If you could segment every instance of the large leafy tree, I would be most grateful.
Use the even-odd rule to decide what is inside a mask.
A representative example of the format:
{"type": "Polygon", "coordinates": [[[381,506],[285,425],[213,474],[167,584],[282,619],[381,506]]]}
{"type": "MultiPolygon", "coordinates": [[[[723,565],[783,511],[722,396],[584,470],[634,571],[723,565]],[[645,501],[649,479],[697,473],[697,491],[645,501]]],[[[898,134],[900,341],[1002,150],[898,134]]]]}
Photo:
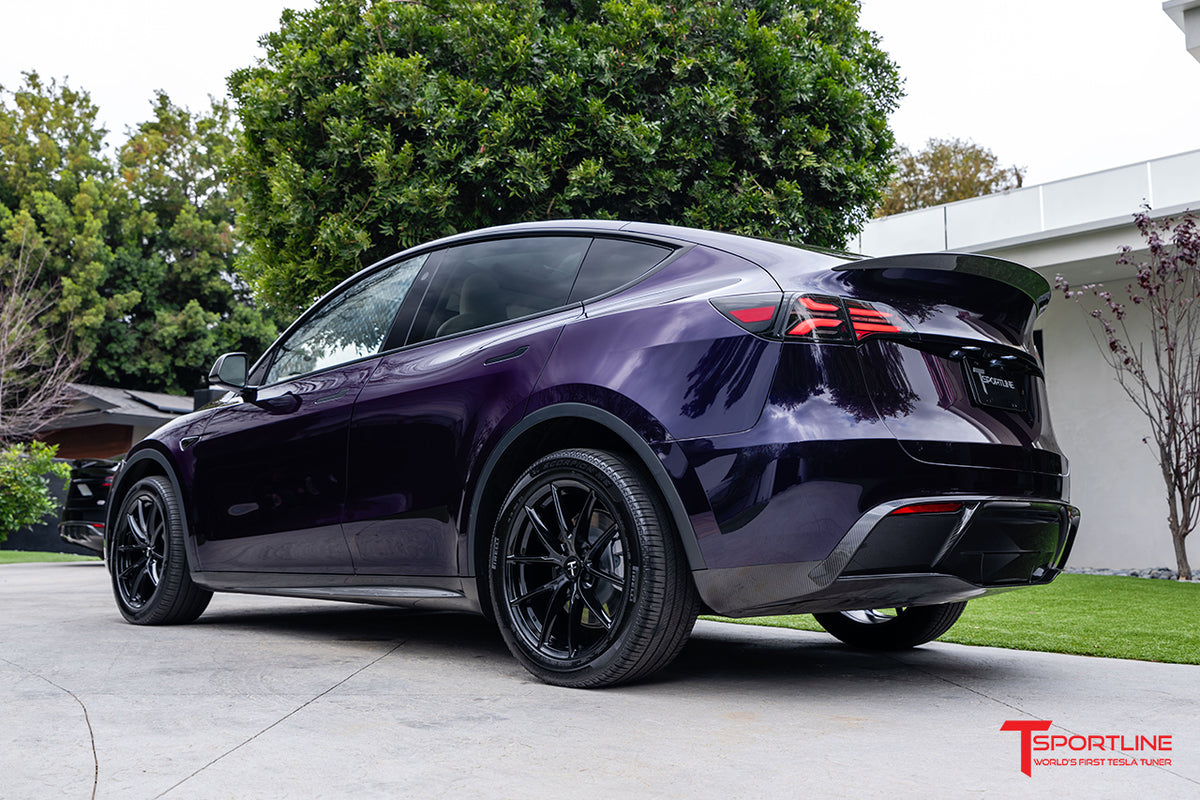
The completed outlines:
{"type": "Polygon", "coordinates": [[[235,138],[229,108],[217,103],[206,113],[193,114],[172,104],[164,93],[156,97],[151,120],[138,126],[115,159],[104,153],[106,130],[97,123],[98,110],[86,93],[28,73],[22,86],[11,92],[0,91],[0,245],[8,256],[0,271],[0,285],[13,284],[11,265],[20,263],[19,252],[36,252],[40,269],[38,291],[54,293],[55,301],[35,321],[54,342],[69,339],[84,359],[84,381],[149,390],[188,391],[199,386],[204,372],[219,353],[231,349],[258,350],[271,340],[275,327],[249,302],[248,289],[231,268],[238,244],[232,226],[239,200],[228,187],[224,167],[235,138]]]}
{"type": "Polygon", "coordinates": [[[231,268],[238,247],[233,224],[240,197],[225,182],[225,164],[233,146],[234,128],[227,104],[214,101],[208,112],[195,114],[172,103],[167,93],[157,93],[152,119],[139,125],[118,152],[121,182],[137,205],[136,215],[127,220],[124,238],[117,243],[107,290],[117,295],[137,293],[137,300],[120,319],[105,325],[99,335],[99,347],[89,366],[90,379],[184,392],[200,386],[216,354],[231,350],[260,351],[275,335],[275,326],[250,301],[248,289],[231,268]]]}
{"type": "Polygon", "coordinates": [[[113,256],[111,244],[120,234],[120,219],[130,208],[129,200],[114,181],[113,165],[103,154],[105,129],[97,123],[98,110],[87,93],[53,81],[45,82],[35,73],[26,73],[23,85],[11,93],[0,91],[0,104],[0,232],[9,248],[25,246],[38,252],[46,285],[61,282],[61,299],[44,317],[44,323],[58,330],[69,328],[82,349],[93,350],[100,327],[108,320],[125,312],[137,296],[102,292],[113,256]]]}
{"type": "Polygon", "coordinates": [[[992,150],[968,140],[930,138],[922,150],[914,153],[904,146],[899,147],[894,156],[896,172],[886,190],[883,202],[877,211],[877,216],[885,216],[1022,187],[1024,172],[1018,166],[1003,167],[992,150]]]}
{"type": "Polygon", "coordinates": [[[299,307],[358,268],[396,249],[451,232],[499,223],[563,217],[622,218],[692,225],[841,246],[875,206],[891,169],[888,157],[894,142],[885,120],[900,94],[896,70],[870,34],[857,27],[857,4],[835,0],[521,1],[511,2],[327,0],[310,12],[285,12],[280,31],[264,36],[267,58],[230,76],[245,134],[235,166],[247,195],[240,226],[251,251],[240,267],[267,297],[299,307]]]}

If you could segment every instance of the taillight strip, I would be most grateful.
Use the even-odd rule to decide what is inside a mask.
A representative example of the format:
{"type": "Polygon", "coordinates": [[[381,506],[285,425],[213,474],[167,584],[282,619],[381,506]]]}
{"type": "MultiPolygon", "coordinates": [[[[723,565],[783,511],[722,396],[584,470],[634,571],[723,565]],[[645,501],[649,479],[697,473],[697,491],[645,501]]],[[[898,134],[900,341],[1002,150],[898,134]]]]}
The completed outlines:
{"type": "Polygon", "coordinates": [[[849,311],[852,317],[859,316],[878,318],[889,318],[895,315],[890,313],[877,310],[873,308],[869,308],[850,307],[849,311]]]}
{"type": "Polygon", "coordinates": [[[778,305],[770,305],[750,308],[738,309],[730,309],[729,314],[741,322],[750,323],[757,323],[772,320],[778,305]]]}
{"type": "Polygon", "coordinates": [[[835,328],[842,325],[842,320],[838,319],[814,318],[810,318],[800,322],[788,331],[787,335],[792,336],[803,336],[808,334],[819,328],[835,328]]]}
{"type": "Polygon", "coordinates": [[[868,323],[859,321],[852,321],[852,324],[859,340],[873,333],[898,333],[902,330],[895,325],[887,324],[868,323]]]}
{"type": "Polygon", "coordinates": [[[959,511],[964,507],[964,502],[951,501],[947,502],[936,502],[915,504],[901,507],[891,512],[891,515],[916,514],[947,513],[954,513],[959,511]]]}
{"type": "Polygon", "coordinates": [[[897,311],[888,305],[851,298],[825,295],[759,293],[712,299],[712,304],[725,316],[748,332],[770,338],[839,344],[851,344],[873,335],[914,333],[913,326],[897,311]]]}
{"type": "Polygon", "coordinates": [[[804,306],[810,310],[823,312],[840,313],[841,309],[838,305],[818,301],[810,297],[802,296],[798,298],[804,306]]]}

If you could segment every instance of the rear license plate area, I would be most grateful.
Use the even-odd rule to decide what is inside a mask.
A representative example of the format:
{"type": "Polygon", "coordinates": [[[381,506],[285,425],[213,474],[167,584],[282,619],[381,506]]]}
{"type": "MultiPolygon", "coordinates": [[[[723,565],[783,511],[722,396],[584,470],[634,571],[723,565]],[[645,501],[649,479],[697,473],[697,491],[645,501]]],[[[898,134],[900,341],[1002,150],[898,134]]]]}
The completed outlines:
{"type": "Polygon", "coordinates": [[[1026,414],[1028,407],[1028,389],[1029,375],[1026,373],[979,363],[966,358],[963,363],[971,396],[972,403],[977,406],[1004,410],[1020,414],[1026,414]]]}

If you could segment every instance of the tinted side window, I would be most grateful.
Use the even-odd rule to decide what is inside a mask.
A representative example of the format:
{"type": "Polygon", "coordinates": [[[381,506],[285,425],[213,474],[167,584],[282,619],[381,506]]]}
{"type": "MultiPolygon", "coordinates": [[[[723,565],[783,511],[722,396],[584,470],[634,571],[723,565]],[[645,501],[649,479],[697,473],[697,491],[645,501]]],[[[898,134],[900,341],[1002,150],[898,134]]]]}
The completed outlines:
{"type": "Polygon", "coordinates": [[[471,330],[566,305],[570,292],[591,239],[586,237],[529,237],[488,241],[447,249],[414,323],[409,342],[418,342],[471,330]]]}
{"type": "Polygon", "coordinates": [[[270,384],[365,357],[378,352],[390,329],[399,308],[426,259],[426,254],[390,266],[359,281],[328,300],[311,316],[276,346],[264,382],[270,384]]]}
{"type": "Polygon", "coordinates": [[[636,279],[643,275],[663,260],[672,252],[669,248],[638,242],[598,238],[593,243],[569,297],[569,302],[576,302],[602,295],[636,279]]]}

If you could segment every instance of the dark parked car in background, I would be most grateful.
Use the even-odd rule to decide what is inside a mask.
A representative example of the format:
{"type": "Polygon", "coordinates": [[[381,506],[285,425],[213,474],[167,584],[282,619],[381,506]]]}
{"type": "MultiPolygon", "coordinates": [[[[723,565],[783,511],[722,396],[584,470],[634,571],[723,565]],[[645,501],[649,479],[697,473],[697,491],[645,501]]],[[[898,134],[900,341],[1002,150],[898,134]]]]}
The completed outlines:
{"type": "Polygon", "coordinates": [[[735,617],[810,612],[834,635],[858,647],[911,648],[945,633],[972,597],[1050,582],[1064,566],[1079,519],[1068,501],[1068,467],[1051,431],[1042,366],[1032,342],[1034,321],[1051,296],[1045,279],[1018,264],[987,257],[947,253],[871,259],[738,236],[643,223],[569,221],[515,225],[458,235],[402,252],[353,276],[316,303],[252,366],[244,353],[222,355],[209,379],[231,391],[219,403],[170,423],[132,449],[118,473],[109,516],[108,561],[118,608],[137,624],[187,623],[202,614],[213,591],[251,592],[482,613],[494,618],[515,657],[537,678],[563,686],[599,686],[639,679],[676,657],[701,610],[735,617]]]}
{"type": "Polygon", "coordinates": [[[109,491],[120,460],[102,459],[80,459],[73,462],[67,493],[60,520],[59,533],[63,541],[94,551],[98,554],[104,553],[104,535],[109,491]]]}

